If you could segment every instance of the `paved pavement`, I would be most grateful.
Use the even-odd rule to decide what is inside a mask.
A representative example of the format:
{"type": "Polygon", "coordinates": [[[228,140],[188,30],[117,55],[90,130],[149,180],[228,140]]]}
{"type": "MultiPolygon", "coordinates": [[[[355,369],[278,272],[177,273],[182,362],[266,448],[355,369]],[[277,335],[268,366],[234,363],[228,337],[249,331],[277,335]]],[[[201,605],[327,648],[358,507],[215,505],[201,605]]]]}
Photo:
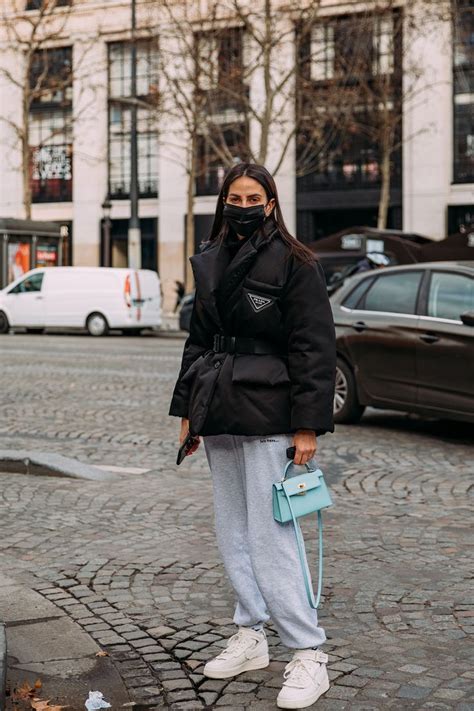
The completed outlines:
{"type": "MultiPolygon", "coordinates": [[[[272,662],[269,668],[224,681],[204,679],[201,667],[232,635],[233,594],[223,572],[214,538],[211,484],[202,450],[178,470],[174,464],[178,421],[166,415],[183,342],[178,339],[9,335],[0,339],[0,449],[33,449],[76,457],[84,462],[113,468],[117,482],[84,481],[22,474],[0,474],[0,569],[58,610],[58,618],[71,621],[107,651],[130,696],[143,709],[273,709],[289,651],[280,645],[271,623],[268,628],[272,662]]],[[[335,434],[319,438],[319,461],[331,485],[335,505],[326,515],[326,568],[321,618],[329,638],[331,690],[315,707],[322,710],[443,709],[474,710],[474,598],[472,582],[472,508],[469,503],[474,471],[469,426],[425,423],[406,415],[371,411],[358,426],[339,426],[335,434]]],[[[313,567],[315,563],[315,522],[305,519],[303,526],[313,567]]]]}

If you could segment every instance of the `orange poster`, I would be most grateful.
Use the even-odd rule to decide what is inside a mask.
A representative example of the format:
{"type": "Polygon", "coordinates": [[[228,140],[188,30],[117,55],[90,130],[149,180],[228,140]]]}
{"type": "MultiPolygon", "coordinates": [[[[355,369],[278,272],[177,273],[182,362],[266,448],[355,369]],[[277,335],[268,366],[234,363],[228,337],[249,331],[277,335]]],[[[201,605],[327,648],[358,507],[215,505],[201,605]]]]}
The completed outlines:
{"type": "Polygon", "coordinates": [[[30,243],[18,243],[8,242],[8,283],[9,283],[20,277],[30,269],[30,259],[31,247],[30,243]]]}

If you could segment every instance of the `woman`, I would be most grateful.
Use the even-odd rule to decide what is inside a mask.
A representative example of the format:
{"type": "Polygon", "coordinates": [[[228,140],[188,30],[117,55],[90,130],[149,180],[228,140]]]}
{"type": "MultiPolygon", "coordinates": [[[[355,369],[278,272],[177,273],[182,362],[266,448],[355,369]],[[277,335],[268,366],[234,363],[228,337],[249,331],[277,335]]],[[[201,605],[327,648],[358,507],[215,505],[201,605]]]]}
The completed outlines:
{"type": "Polygon", "coordinates": [[[206,663],[203,674],[212,678],[225,678],[269,665],[269,656],[264,624],[271,616],[283,644],[294,650],[293,659],[286,665],[283,685],[276,702],[280,708],[302,708],[315,702],[329,687],[326,668],[327,656],[318,649],[325,640],[325,632],[318,624],[316,611],[309,606],[292,525],[281,525],[273,519],[272,484],[281,478],[290,445],[296,448],[294,463],[300,465],[310,461],[316,453],[318,435],[334,431],[333,406],[335,379],[335,331],[323,270],[310,251],[290,235],[284,223],[274,180],[264,167],[240,162],[228,172],[220,192],[211,237],[191,260],[197,289],[188,339],[185,344],[180,372],[173,395],[169,414],[182,418],[180,442],[189,434],[197,436],[190,453],[196,450],[202,437],[213,480],[216,538],[237,602],[233,619],[238,628],[221,654],[206,663]]]}

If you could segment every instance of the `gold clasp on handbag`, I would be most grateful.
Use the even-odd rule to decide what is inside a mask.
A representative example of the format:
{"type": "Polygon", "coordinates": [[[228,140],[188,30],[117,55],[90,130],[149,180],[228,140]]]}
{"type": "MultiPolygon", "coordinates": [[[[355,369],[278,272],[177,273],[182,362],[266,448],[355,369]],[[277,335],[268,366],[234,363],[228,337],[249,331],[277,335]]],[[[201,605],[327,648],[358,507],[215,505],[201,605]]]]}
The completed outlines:
{"type": "MultiPolygon", "coordinates": [[[[306,488],[306,484],[303,482],[297,485],[299,489],[304,489],[306,488]]],[[[299,493],[298,491],[298,495],[304,495],[308,492],[304,491],[300,491],[299,493]]]]}

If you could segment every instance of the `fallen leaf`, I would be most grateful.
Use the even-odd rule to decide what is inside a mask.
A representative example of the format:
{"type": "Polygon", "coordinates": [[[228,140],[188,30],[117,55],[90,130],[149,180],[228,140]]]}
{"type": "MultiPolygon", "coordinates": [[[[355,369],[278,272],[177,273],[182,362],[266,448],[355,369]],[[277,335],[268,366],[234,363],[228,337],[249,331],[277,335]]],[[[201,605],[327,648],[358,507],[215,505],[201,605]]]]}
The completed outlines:
{"type": "Polygon", "coordinates": [[[61,710],[69,707],[59,705],[55,705],[49,706],[49,700],[41,700],[33,699],[31,702],[31,708],[37,711],[63,711],[61,710]]]}
{"type": "Polygon", "coordinates": [[[35,689],[41,689],[42,687],[42,681],[39,679],[37,679],[34,685],[35,689]]]}
{"type": "Polygon", "coordinates": [[[12,695],[12,699],[27,699],[31,697],[35,694],[35,690],[33,686],[32,688],[27,680],[20,686],[15,688],[12,695]]]}
{"type": "Polygon", "coordinates": [[[49,708],[51,708],[47,705],[49,704],[49,700],[33,699],[31,702],[31,707],[37,711],[44,711],[49,708]]]}
{"type": "Polygon", "coordinates": [[[107,651],[102,650],[98,652],[97,652],[95,656],[98,657],[105,657],[110,655],[106,652],[107,651]]]}

